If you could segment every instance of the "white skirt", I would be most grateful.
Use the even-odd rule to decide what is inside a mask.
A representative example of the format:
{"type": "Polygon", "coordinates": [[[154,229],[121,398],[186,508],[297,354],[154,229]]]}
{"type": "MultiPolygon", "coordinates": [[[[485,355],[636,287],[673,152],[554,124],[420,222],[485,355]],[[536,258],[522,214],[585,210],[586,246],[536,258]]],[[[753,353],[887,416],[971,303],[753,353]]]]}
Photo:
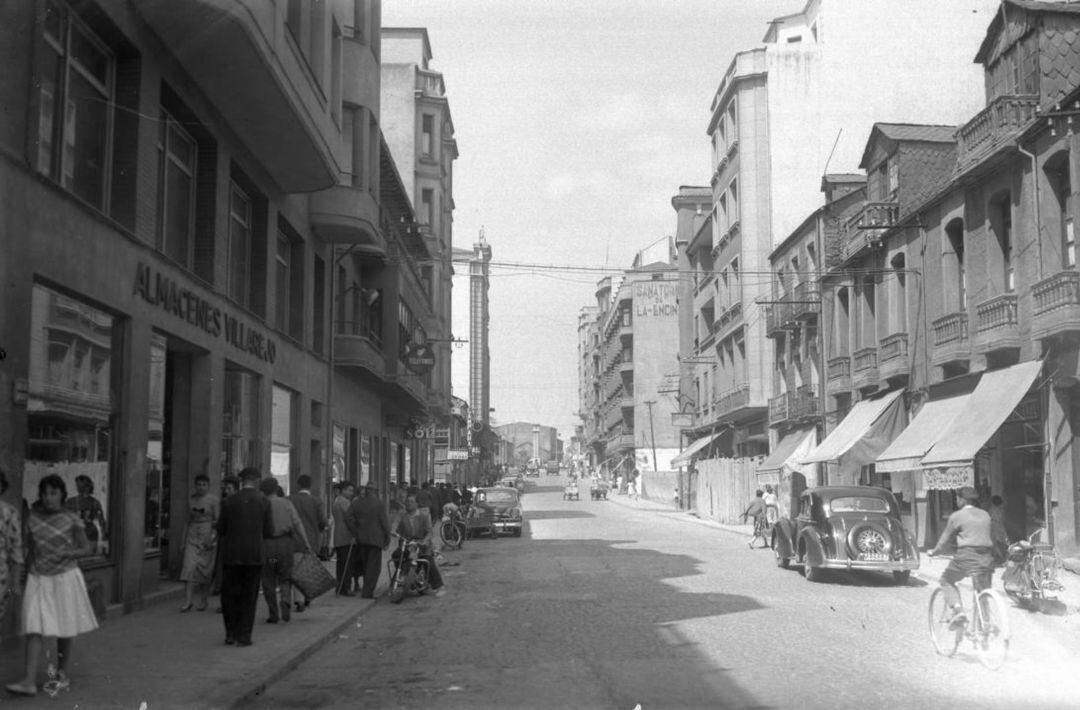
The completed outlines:
{"type": "Polygon", "coordinates": [[[26,634],[38,634],[51,637],[69,638],[97,629],[98,623],[90,602],[81,570],[76,567],[57,575],[41,575],[30,573],[27,580],[22,609],[22,632],[26,634]]]}

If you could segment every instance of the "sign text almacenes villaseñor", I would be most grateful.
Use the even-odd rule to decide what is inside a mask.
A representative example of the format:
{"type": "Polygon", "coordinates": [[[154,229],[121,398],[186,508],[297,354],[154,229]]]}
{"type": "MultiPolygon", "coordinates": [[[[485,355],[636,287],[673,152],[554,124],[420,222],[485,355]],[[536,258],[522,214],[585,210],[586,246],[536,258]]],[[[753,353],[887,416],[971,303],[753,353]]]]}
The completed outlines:
{"type": "Polygon", "coordinates": [[[240,320],[230,315],[197,294],[160,273],[154,273],[149,265],[139,262],[132,293],[139,295],[149,304],[161,307],[165,311],[184,321],[201,329],[213,337],[223,336],[229,344],[264,361],[272,364],[276,356],[276,344],[263,333],[247,326],[240,320]]]}

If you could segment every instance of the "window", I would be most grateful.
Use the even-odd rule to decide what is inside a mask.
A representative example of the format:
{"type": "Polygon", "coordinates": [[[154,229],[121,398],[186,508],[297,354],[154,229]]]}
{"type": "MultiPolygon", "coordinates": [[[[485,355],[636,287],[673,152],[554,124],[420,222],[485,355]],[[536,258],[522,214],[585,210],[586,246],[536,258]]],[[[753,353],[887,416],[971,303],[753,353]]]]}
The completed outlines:
{"type": "Polygon", "coordinates": [[[733,225],[738,222],[740,214],[738,196],[738,181],[733,179],[728,189],[729,197],[729,202],[728,207],[730,214],[729,221],[729,225],[733,225]]]}
{"type": "Polygon", "coordinates": [[[296,396],[293,392],[275,384],[272,391],[271,441],[271,452],[270,471],[287,496],[290,491],[290,473],[292,465],[293,442],[295,437],[295,428],[293,414],[296,396]]]}
{"type": "Polygon", "coordinates": [[[427,225],[434,225],[434,191],[429,188],[423,188],[421,194],[421,217],[427,225]]]}
{"type": "Polygon", "coordinates": [[[300,237],[283,218],[279,217],[275,261],[275,323],[279,329],[298,341],[303,339],[304,265],[304,242],[300,237]]]}
{"type": "Polygon", "coordinates": [[[1062,259],[1065,268],[1073,268],[1076,264],[1076,254],[1074,224],[1072,207],[1073,199],[1069,169],[1069,151],[1061,151],[1047,160],[1044,169],[1049,180],[1051,191],[1057,202],[1057,218],[1059,225],[1062,259]]]}
{"type": "Polygon", "coordinates": [[[1015,285],[1015,269],[1013,261],[1013,249],[1011,229],[1011,194],[1006,191],[993,198],[990,203],[991,226],[995,234],[998,246],[1001,268],[1001,284],[1003,291],[1009,293],[1013,292],[1015,285]]]}
{"type": "Polygon", "coordinates": [[[430,114],[423,114],[422,119],[422,127],[421,152],[424,157],[433,157],[434,133],[434,116],[430,114]]]}
{"type": "Polygon", "coordinates": [[[288,319],[290,300],[291,243],[287,235],[279,230],[277,237],[277,246],[275,264],[275,320],[277,328],[282,331],[286,331],[288,327],[288,319]]]}
{"type": "Polygon", "coordinates": [[[249,289],[251,273],[252,225],[252,204],[247,194],[235,183],[231,183],[229,205],[229,247],[228,292],[231,298],[245,306],[249,304],[249,289]]]}
{"type": "Polygon", "coordinates": [[[850,311],[849,298],[849,291],[847,287],[840,287],[836,293],[836,305],[833,338],[834,351],[840,356],[846,356],[850,353],[849,340],[849,315],[850,311]]]}
{"type": "Polygon", "coordinates": [[[67,6],[56,2],[47,2],[44,21],[42,67],[40,75],[40,108],[38,132],[38,169],[86,202],[104,213],[109,198],[111,126],[114,97],[115,58],[105,45],[79,19],[67,6]]]}
{"type": "Polygon", "coordinates": [[[906,262],[904,253],[898,253],[891,259],[890,263],[894,271],[894,277],[892,313],[893,321],[891,329],[892,333],[907,332],[906,293],[906,262]]]}
{"type": "Polygon", "coordinates": [[[157,248],[185,268],[191,268],[193,259],[194,233],[195,180],[197,147],[194,140],[168,112],[163,111],[158,140],[158,155],[159,159],[157,248]]]}
{"type": "Polygon", "coordinates": [[[223,388],[223,398],[221,475],[236,475],[245,467],[259,465],[260,431],[259,413],[260,407],[260,377],[226,360],[223,388]]]}
{"type": "MultiPolygon", "coordinates": [[[[966,281],[964,239],[964,224],[962,219],[956,217],[946,225],[946,234],[947,242],[943,262],[945,279],[944,283],[955,283],[954,299],[957,311],[966,309],[966,281]],[[954,278],[949,278],[950,274],[954,278]]],[[[952,299],[946,303],[951,304],[952,299]]]]}

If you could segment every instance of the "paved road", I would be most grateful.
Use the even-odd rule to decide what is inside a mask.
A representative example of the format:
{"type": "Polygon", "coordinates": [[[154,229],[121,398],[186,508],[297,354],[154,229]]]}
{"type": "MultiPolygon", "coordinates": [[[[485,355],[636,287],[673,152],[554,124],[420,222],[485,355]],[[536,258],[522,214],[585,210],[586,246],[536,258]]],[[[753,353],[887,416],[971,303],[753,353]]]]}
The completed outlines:
{"type": "Polygon", "coordinates": [[[834,574],[823,584],[809,583],[795,570],[777,570],[768,550],[749,550],[741,537],[671,515],[628,508],[615,501],[563,501],[552,479],[543,479],[525,495],[528,524],[524,537],[470,541],[443,571],[450,591],[444,598],[408,598],[398,607],[383,599],[348,631],[274,685],[250,706],[270,708],[368,707],[525,708],[783,708],[935,708],[955,705],[990,708],[1080,708],[1080,663],[1074,618],[1037,617],[1014,611],[1015,640],[1006,666],[997,672],[985,670],[969,652],[947,660],[933,654],[925,629],[925,605],[930,589],[919,580],[897,587],[890,576],[834,574]]]}

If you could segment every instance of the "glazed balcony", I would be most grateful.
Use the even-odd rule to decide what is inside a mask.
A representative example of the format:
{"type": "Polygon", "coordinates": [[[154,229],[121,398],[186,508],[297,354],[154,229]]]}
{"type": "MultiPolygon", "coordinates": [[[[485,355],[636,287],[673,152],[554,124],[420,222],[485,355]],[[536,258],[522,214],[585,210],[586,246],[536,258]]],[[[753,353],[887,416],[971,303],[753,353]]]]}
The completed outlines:
{"type": "Polygon", "coordinates": [[[852,385],[854,389],[860,389],[878,384],[879,379],[878,360],[878,351],[876,347],[867,347],[855,351],[852,356],[852,385]]]}
{"type": "Polygon", "coordinates": [[[910,374],[910,367],[911,361],[909,351],[909,338],[907,332],[891,334],[879,342],[879,361],[878,366],[880,377],[884,379],[910,374]]]}
{"type": "Polygon", "coordinates": [[[840,229],[841,242],[843,246],[845,259],[850,259],[863,250],[880,244],[881,235],[884,230],[893,226],[897,223],[899,212],[898,202],[866,202],[861,210],[845,222],[840,229]]]}
{"type": "Polygon", "coordinates": [[[932,325],[934,341],[932,362],[936,367],[952,362],[970,360],[971,346],[969,338],[969,321],[967,311],[946,315],[933,321],[932,325]]]}
{"type": "Polygon", "coordinates": [[[793,319],[806,321],[811,323],[816,321],[821,308],[820,301],[820,294],[814,282],[805,281],[796,285],[791,304],[791,314],[793,319]]]}
{"type": "Polygon", "coordinates": [[[957,131],[957,165],[960,172],[992,155],[1001,147],[1011,144],[1019,133],[1035,119],[1039,99],[1037,95],[1003,95],[997,97],[982,111],[977,114],[957,131]]]}
{"type": "Polygon", "coordinates": [[[1070,334],[1080,334],[1080,271],[1063,271],[1035,284],[1032,290],[1034,309],[1032,324],[1032,337],[1037,340],[1070,334]]]}
{"type": "Polygon", "coordinates": [[[827,364],[826,390],[830,395],[834,395],[850,391],[852,387],[851,374],[851,360],[850,356],[841,356],[830,359],[827,364]]]}
{"type": "Polygon", "coordinates": [[[350,185],[338,185],[312,194],[308,198],[310,224],[322,240],[334,243],[373,247],[380,252],[385,252],[386,244],[380,228],[385,220],[373,195],[366,190],[356,188],[350,185]]]}
{"type": "Polygon", "coordinates": [[[776,300],[767,307],[766,324],[766,335],[770,338],[780,338],[784,336],[794,320],[792,308],[792,304],[784,300],[776,300]]]}
{"type": "Polygon", "coordinates": [[[1018,348],[1021,344],[1017,309],[1018,301],[1016,293],[1006,293],[980,303],[976,308],[977,338],[976,349],[981,353],[1010,348],[1018,348]]]}

